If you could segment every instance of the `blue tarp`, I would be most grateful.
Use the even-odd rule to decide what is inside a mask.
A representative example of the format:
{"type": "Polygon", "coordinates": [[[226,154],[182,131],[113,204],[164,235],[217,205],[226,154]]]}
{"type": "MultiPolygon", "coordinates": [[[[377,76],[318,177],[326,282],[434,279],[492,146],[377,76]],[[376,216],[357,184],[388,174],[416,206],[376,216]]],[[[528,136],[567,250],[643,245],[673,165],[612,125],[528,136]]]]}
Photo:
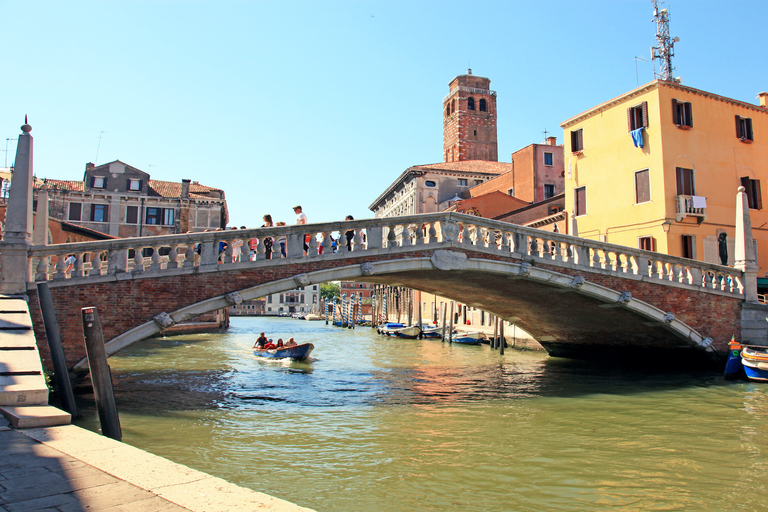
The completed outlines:
{"type": "Polygon", "coordinates": [[[643,148],[643,127],[630,131],[630,133],[635,147],[638,147],[643,148]]]}

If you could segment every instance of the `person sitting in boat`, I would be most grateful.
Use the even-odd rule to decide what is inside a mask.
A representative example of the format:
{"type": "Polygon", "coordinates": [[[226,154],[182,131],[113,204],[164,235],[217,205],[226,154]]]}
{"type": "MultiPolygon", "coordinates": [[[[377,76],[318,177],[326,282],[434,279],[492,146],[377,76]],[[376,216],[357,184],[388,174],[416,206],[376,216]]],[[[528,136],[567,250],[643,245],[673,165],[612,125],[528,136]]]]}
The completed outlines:
{"type": "Polygon", "coordinates": [[[283,339],[278,339],[278,340],[276,348],[279,349],[284,348],[285,345],[284,344],[282,340],[283,339]]]}
{"type": "Polygon", "coordinates": [[[256,341],[253,348],[258,348],[263,349],[268,342],[264,332],[261,332],[259,337],[256,341]]]}
{"type": "MultiPolygon", "coordinates": [[[[263,347],[265,350],[274,349],[278,346],[274,343],[273,343],[272,339],[269,339],[267,343],[263,347]]],[[[279,339],[278,342],[280,342],[283,340],[279,339]]]]}
{"type": "Polygon", "coordinates": [[[285,348],[289,348],[297,346],[297,344],[292,336],[285,344],[285,348]]]}

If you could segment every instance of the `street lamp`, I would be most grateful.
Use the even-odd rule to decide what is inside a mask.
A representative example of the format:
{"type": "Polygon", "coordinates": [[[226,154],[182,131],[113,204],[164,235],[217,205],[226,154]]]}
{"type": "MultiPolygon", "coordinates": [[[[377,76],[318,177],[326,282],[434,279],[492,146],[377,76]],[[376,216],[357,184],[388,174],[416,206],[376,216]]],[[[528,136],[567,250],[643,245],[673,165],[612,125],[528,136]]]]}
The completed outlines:
{"type": "Polygon", "coordinates": [[[669,233],[672,224],[671,221],[669,219],[665,219],[663,223],[662,222],[662,227],[665,233],[669,233]]]}

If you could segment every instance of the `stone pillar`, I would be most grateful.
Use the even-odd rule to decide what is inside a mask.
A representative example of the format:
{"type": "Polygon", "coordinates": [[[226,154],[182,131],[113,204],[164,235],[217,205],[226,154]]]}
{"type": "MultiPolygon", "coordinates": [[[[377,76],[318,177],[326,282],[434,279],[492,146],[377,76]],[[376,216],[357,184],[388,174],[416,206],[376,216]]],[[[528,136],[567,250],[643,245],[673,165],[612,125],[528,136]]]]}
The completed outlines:
{"type": "Polygon", "coordinates": [[[744,284],[745,301],[758,303],[757,290],[757,273],[759,268],[757,264],[752,233],[751,220],[749,212],[748,201],[744,186],[738,187],[736,206],[736,227],[735,244],[734,267],[744,272],[744,284]]]}
{"type": "Polygon", "coordinates": [[[6,213],[6,220],[3,239],[0,243],[0,293],[9,294],[26,294],[26,284],[30,276],[31,265],[28,259],[28,251],[32,244],[33,224],[33,139],[30,133],[32,127],[25,122],[21,128],[23,133],[18,137],[16,157],[6,213]]]}
{"type": "Polygon", "coordinates": [[[49,207],[48,185],[44,183],[38,193],[37,206],[36,212],[34,220],[33,245],[48,245],[48,235],[49,207]]]}

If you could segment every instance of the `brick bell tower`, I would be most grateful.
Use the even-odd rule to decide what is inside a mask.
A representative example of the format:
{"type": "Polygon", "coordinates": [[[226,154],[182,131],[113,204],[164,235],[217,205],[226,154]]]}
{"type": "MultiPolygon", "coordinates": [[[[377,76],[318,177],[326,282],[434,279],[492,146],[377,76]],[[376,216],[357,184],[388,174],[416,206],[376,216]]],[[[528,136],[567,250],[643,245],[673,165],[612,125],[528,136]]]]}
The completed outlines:
{"type": "Polygon", "coordinates": [[[496,114],[496,92],[489,90],[490,79],[473,75],[469,69],[466,75],[458,75],[449,84],[450,92],[443,100],[444,148],[444,162],[450,162],[470,160],[498,161],[496,114]]]}

